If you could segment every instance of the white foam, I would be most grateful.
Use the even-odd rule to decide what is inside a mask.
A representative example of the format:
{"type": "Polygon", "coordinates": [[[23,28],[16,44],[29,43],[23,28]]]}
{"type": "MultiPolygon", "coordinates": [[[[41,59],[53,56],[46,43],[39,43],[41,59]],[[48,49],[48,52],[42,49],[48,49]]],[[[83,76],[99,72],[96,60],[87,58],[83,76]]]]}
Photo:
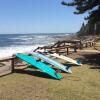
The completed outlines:
{"type": "Polygon", "coordinates": [[[0,59],[12,56],[13,54],[20,53],[30,52],[37,48],[37,47],[42,46],[44,45],[36,45],[34,46],[25,46],[11,47],[4,47],[0,48],[0,59]]]}
{"type": "Polygon", "coordinates": [[[30,40],[34,38],[28,37],[24,38],[18,37],[14,38],[10,38],[13,40],[30,40]]]}

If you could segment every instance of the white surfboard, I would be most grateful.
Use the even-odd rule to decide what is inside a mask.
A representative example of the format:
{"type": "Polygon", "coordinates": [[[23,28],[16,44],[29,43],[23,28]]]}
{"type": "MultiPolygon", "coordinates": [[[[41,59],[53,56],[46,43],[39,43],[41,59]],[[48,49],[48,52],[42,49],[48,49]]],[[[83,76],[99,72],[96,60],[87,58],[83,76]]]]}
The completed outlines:
{"type": "Polygon", "coordinates": [[[50,55],[64,60],[69,62],[80,66],[81,65],[82,65],[80,61],[78,60],[74,60],[71,58],[61,55],[60,55],[56,53],[52,53],[54,54],[50,54],[50,55]]]}
{"type": "Polygon", "coordinates": [[[31,52],[30,55],[31,53],[34,57],[39,58],[45,61],[46,62],[47,62],[52,65],[53,65],[58,68],[66,72],[71,73],[72,73],[70,66],[66,66],[50,58],[49,58],[46,56],[37,52],[31,52]]]}

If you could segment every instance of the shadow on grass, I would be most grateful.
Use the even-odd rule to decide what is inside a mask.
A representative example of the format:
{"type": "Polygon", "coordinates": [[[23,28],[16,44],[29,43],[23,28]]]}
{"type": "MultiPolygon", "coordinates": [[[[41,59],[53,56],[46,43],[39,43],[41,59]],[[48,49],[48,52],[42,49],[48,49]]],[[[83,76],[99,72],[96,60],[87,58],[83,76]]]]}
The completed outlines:
{"type": "Polygon", "coordinates": [[[97,54],[85,54],[81,55],[84,57],[82,59],[80,58],[83,64],[88,64],[93,66],[95,66],[90,68],[93,69],[100,69],[100,53],[95,53],[97,54]]]}
{"type": "Polygon", "coordinates": [[[26,74],[34,76],[43,78],[52,79],[56,80],[56,79],[49,75],[43,72],[37,71],[25,70],[19,69],[15,69],[14,73],[15,71],[15,73],[26,74]]]}
{"type": "Polygon", "coordinates": [[[79,67],[79,66],[74,64],[68,63],[64,63],[63,65],[71,67],[79,67]]]}
{"type": "Polygon", "coordinates": [[[100,69],[100,66],[94,66],[96,67],[92,67],[89,69],[100,69]]]}
{"type": "MultiPolygon", "coordinates": [[[[70,74],[56,67],[50,67],[52,68],[59,73],[65,73],[70,74]]],[[[30,66],[27,67],[34,69],[39,69],[35,67],[34,67],[30,65],[30,66]]],[[[71,66],[70,63],[69,65],[71,66]]],[[[63,65],[64,65],[64,64],[63,63],[63,65]]],[[[67,63],[67,65],[68,65],[68,64],[67,63]]],[[[48,74],[47,73],[47,75],[48,75],[48,74]]]]}

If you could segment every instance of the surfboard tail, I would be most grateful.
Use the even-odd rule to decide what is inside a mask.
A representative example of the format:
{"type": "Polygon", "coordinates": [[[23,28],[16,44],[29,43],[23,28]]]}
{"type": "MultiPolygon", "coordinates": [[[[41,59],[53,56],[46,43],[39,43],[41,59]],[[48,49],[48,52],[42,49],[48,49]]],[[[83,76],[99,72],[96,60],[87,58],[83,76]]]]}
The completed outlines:
{"type": "Polygon", "coordinates": [[[58,80],[59,80],[63,79],[62,75],[61,77],[60,74],[57,72],[55,72],[55,74],[58,80]]]}
{"type": "Polygon", "coordinates": [[[71,66],[69,64],[66,68],[69,74],[70,73],[71,74],[72,73],[71,66]]]}
{"type": "Polygon", "coordinates": [[[82,65],[81,61],[79,60],[81,59],[77,59],[77,61],[78,65],[82,65]]]}

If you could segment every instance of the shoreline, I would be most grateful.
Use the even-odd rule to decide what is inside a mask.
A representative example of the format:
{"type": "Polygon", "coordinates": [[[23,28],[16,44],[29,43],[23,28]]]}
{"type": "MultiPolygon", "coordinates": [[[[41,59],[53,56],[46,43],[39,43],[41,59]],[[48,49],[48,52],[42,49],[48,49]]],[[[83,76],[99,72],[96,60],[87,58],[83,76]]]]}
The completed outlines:
{"type": "MultiPolygon", "coordinates": [[[[29,46],[28,50],[27,47],[28,46],[22,46],[24,47],[20,48],[22,50],[18,50],[17,46],[16,48],[14,47],[13,49],[11,46],[12,49],[9,48],[7,51],[10,50],[11,50],[11,55],[10,52],[7,52],[7,54],[10,54],[7,56],[1,57],[2,55],[5,54],[5,50],[4,53],[3,51],[0,57],[2,58],[0,58],[0,60],[5,59],[11,57],[13,57],[11,56],[17,53],[26,53],[30,52],[34,50],[38,47],[52,46],[51,45],[51,44],[47,44],[49,45],[35,45],[35,48],[33,44],[33,46],[29,46]],[[25,48],[25,49],[24,50],[24,48],[25,48]]],[[[77,35],[72,35],[70,36],[71,35],[64,37],[58,40],[58,41],[62,41],[66,40],[64,41],[68,40],[72,40],[70,41],[75,40],[77,41],[79,39],[81,42],[81,39],[83,40],[84,37],[85,40],[84,41],[88,41],[89,38],[90,40],[94,38],[95,37],[95,40],[97,36],[88,36],[89,37],[84,36],[83,38],[80,38],[77,37],[77,35]]],[[[57,41],[53,43],[52,45],[57,42],[57,41]]],[[[2,47],[2,51],[4,50],[2,47]]],[[[100,40],[100,35],[99,38],[100,40]]],[[[20,45],[20,47],[21,47],[21,46],[20,45]]],[[[97,51],[98,51],[98,50],[97,49],[97,51]]],[[[94,50],[94,52],[95,52],[95,51],[94,50]]]]}
{"type": "MultiPolygon", "coordinates": [[[[9,38],[8,37],[6,41],[5,34],[4,35],[4,36],[3,41],[1,38],[1,43],[2,43],[5,42],[7,43],[8,41],[8,44],[2,44],[4,45],[1,44],[0,51],[0,58],[3,58],[9,56],[7,57],[12,56],[12,54],[25,52],[33,50],[39,46],[44,46],[49,44],[47,43],[49,42],[45,43],[46,40],[42,40],[45,38],[50,39],[52,40],[52,38],[53,40],[52,42],[52,44],[59,40],[63,39],[61,40],[63,40],[64,36],[63,35],[61,36],[58,35],[58,36],[51,37],[52,35],[49,34],[49,36],[47,35],[42,35],[44,36],[40,35],[41,36],[37,35],[35,37],[33,33],[31,36],[31,33],[29,37],[28,34],[23,35],[22,33],[22,35],[18,34],[17,33],[18,36],[15,35],[15,37],[11,35],[9,38]],[[15,42],[15,45],[12,43],[15,42]],[[41,40],[40,42],[39,44],[39,40],[41,40]],[[54,37],[57,39],[53,39],[54,38],[54,37]],[[37,39],[34,38],[37,37],[37,39]],[[9,46],[4,46],[7,45],[9,46]],[[25,45],[24,43],[25,41],[25,45]],[[44,43],[41,43],[42,42],[44,43]]],[[[50,46],[51,44],[51,43],[49,43],[50,46]]]]}
{"type": "MultiPolygon", "coordinates": [[[[1,56],[0,56],[0,60],[1,58],[7,57],[7,56],[10,57],[12,55],[16,53],[23,53],[23,52],[28,52],[28,51],[34,50],[35,48],[39,47],[39,46],[42,47],[42,46],[45,46],[45,44],[44,45],[39,45],[38,43],[37,45],[35,44],[35,46],[34,45],[30,45],[30,46],[27,45],[25,46],[23,45],[23,46],[17,46],[15,47],[13,46],[13,47],[0,47],[2,49],[0,49],[0,54],[1,56]],[[6,55],[8,55],[6,56],[6,55]]],[[[50,45],[54,44],[55,42],[57,42],[57,41],[63,41],[63,40],[73,40],[73,39],[81,39],[81,38],[77,37],[77,35],[68,35],[68,36],[62,36],[62,38],[59,38],[60,39],[53,42],[52,44],[51,43],[47,44],[47,46],[50,45]]],[[[97,36],[88,36],[88,38],[92,38],[97,36]]],[[[86,37],[83,38],[86,39],[86,37]]],[[[83,40],[83,39],[82,39],[83,40]]]]}

